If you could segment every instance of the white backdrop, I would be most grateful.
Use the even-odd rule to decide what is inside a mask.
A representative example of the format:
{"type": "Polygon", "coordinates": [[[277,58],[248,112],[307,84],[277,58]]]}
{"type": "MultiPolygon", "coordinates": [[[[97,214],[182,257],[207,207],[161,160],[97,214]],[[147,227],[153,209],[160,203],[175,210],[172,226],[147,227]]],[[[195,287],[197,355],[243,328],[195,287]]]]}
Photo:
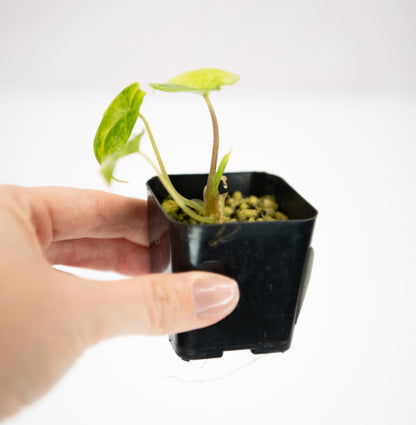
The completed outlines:
{"type": "MultiPolygon", "coordinates": [[[[233,149],[228,171],[262,170],[281,175],[320,211],[313,241],[316,257],[311,281],[291,347],[287,353],[256,357],[245,351],[224,354],[223,359],[186,363],[175,356],[165,337],[126,337],[107,341],[89,350],[47,396],[4,423],[10,425],[178,423],[216,423],[347,424],[355,423],[412,424],[416,421],[414,402],[416,375],[414,246],[416,105],[416,3],[412,1],[210,1],[59,1],[41,0],[35,2],[4,0],[0,3],[0,95],[1,153],[0,182],[31,186],[52,184],[108,190],[100,178],[92,151],[92,140],[104,109],[119,90],[134,80],[143,83],[164,81],[180,72],[203,66],[217,66],[242,75],[239,83],[211,96],[220,120],[222,152],[233,149]]],[[[209,166],[210,124],[205,105],[195,96],[148,92],[142,109],[151,123],[169,172],[206,172],[209,166]]],[[[129,185],[115,184],[110,190],[124,195],[145,197],[144,182],[153,172],[140,157],[125,159],[116,174],[130,181],[129,185]]],[[[73,270],[84,277],[111,279],[113,274],[73,270]]]]}
{"type": "Polygon", "coordinates": [[[46,0],[2,0],[0,7],[0,43],[1,61],[0,77],[3,82],[20,84],[27,81],[49,84],[53,81],[79,83],[92,85],[140,79],[144,81],[159,81],[188,69],[217,65],[236,72],[244,72],[245,84],[258,88],[276,87],[281,84],[351,84],[416,83],[415,25],[416,5],[413,0],[299,0],[295,2],[279,0],[212,0],[208,2],[199,0],[123,0],[119,1],[99,0],[74,0],[70,2],[46,0]]]}

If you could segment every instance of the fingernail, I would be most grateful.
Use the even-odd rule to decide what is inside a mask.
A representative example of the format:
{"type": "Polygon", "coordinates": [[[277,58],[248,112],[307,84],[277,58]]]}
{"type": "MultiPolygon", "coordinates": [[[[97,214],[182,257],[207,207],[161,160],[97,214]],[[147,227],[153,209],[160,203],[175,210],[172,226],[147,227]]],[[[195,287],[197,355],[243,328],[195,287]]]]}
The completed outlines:
{"type": "Polygon", "coordinates": [[[198,318],[205,318],[211,316],[218,316],[229,312],[231,302],[235,297],[238,291],[237,283],[233,280],[222,276],[197,279],[193,285],[194,305],[194,310],[198,318]]]}

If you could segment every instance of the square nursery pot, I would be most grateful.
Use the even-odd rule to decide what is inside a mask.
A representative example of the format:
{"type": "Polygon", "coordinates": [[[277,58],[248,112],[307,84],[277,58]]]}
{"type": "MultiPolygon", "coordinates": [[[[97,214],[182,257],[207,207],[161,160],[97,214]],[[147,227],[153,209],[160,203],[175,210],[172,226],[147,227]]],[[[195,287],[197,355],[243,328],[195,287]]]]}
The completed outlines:
{"type": "MultiPolygon", "coordinates": [[[[228,192],[241,191],[244,196],[274,194],[281,210],[290,220],[255,222],[234,222],[223,224],[207,224],[187,225],[171,219],[161,207],[161,203],[168,194],[156,176],[147,182],[151,268],[152,272],[177,272],[201,270],[223,274],[237,280],[240,291],[240,300],[235,310],[228,317],[213,325],[202,329],[171,335],[169,339],[175,351],[183,360],[202,359],[221,357],[225,350],[249,349],[255,354],[286,351],[290,346],[293,332],[307,288],[313,257],[313,250],[310,246],[317,210],[304,199],[280,177],[260,172],[244,172],[240,173],[227,173],[228,192]]],[[[170,177],[175,188],[186,198],[201,198],[208,175],[174,175],[170,177]]]]}

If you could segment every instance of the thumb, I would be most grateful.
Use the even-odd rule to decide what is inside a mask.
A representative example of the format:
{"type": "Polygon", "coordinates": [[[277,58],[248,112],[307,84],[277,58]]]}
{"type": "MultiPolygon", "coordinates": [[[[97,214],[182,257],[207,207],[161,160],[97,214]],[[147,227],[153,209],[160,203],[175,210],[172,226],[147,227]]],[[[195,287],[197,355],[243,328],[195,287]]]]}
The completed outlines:
{"type": "Polygon", "coordinates": [[[89,281],[93,288],[91,292],[93,296],[85,317],[92,328],[97,341],[114,336],[137,333],[151,335],[157,335],[177,333],[207,326],[217,322],[229,314],[236,307],[239,297],[238,284],[233,280],[224,276],[205,272],[189,272],[173,274],[149,274],[126,280],[109,282],[97,282],[89,281]]]}

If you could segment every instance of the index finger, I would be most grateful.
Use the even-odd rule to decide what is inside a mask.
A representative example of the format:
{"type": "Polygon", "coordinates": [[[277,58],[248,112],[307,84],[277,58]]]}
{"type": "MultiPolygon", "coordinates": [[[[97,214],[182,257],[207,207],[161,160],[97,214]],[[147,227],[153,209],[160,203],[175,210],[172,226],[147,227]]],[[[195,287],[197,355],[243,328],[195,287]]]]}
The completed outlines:
{"type": "Polygon", "coordinates": [[[147,213],[147,202],[143,200],[125,197],[95,190],[53,187],[41,187],[43,188],[26,189],[31,192],[29,196],[32,222],[35,226],[41,246],[46,247],[52,242],[80,238],[122,238],[144,246],[148,246],[147,213]]]}

